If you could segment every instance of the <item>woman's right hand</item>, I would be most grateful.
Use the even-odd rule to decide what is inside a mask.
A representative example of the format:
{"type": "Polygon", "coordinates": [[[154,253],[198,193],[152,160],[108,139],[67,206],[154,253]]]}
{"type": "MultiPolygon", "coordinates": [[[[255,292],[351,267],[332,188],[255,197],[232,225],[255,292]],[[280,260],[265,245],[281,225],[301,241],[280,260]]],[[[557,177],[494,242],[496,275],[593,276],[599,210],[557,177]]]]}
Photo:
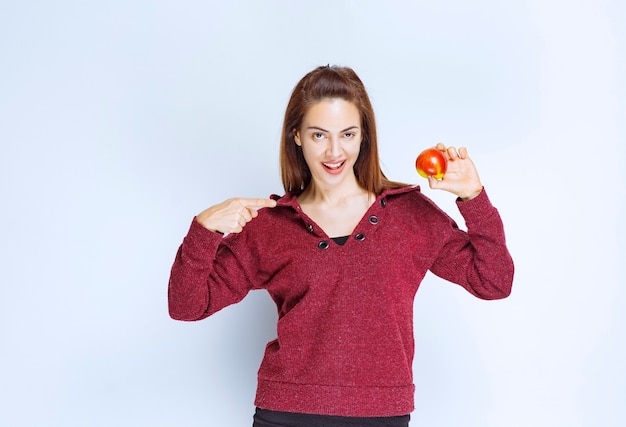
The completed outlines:
{"type": "Polygon", "coordinates": [[[256,198],[232,198],[211,207],[198,214],[196,219],[201,225],[209,230],[222,233],[237,233],[241,232],[246,224],[258,215],[257,209],[265,207],[271,208],[276,206],[276,201],[272,199],[256,198]]]}

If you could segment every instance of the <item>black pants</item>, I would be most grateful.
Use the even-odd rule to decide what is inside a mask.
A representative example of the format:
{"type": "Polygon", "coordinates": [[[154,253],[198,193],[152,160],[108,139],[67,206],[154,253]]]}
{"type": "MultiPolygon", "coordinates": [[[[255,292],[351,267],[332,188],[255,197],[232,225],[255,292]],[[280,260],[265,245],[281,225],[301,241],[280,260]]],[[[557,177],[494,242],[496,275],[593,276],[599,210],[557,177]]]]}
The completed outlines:
{"type": "Polygon", "coordinates": [[[387,417],[350,417],[321,415],[280,412],[257,408],[254,417],[253,427],[408,427],[410,418],[410,415],[387,417]]]}

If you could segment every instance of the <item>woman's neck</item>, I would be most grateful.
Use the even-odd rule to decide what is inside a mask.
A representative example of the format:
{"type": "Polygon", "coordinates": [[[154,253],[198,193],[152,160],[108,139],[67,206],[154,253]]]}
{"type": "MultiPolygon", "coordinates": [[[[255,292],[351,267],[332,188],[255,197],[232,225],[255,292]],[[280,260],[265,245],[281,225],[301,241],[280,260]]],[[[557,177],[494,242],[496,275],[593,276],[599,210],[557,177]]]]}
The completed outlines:
{"type": "Polygon", "coordinates": [[[312,181],[303,191],[298,198],[300,204],[335,206],[340,206],[347,203],[352,203],[356,199],[360,199],[364,197],[369,198],[368,191],[361,187],[355,179],[353,183],[342,185],[343,186],[324,187],[317,185],[312,181]]]}

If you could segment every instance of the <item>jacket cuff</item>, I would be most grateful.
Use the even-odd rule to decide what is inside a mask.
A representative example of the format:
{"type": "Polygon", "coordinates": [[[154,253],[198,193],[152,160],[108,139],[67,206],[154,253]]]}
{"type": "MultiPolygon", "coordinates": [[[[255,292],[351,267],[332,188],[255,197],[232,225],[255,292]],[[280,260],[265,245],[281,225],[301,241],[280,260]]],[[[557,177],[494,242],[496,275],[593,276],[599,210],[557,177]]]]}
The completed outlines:
{"type": "Polygon", "coordinates": [[[457,197],[456,203],[461,214],[467,222],[478,222],[491,216],[495,212],[495,208],[492,204],[484,187],[483,187],[482,191],[474,198],[470,200],[464,201],[457,197]]]}
{"type": "Polygon", "coordinates": [[[194,217],[184,241],[185,244],[193,248],[194,252],[214,252],[221,241],[223,237],[223,235],[205,228],[197,221],[197,217],[194,217]]]}

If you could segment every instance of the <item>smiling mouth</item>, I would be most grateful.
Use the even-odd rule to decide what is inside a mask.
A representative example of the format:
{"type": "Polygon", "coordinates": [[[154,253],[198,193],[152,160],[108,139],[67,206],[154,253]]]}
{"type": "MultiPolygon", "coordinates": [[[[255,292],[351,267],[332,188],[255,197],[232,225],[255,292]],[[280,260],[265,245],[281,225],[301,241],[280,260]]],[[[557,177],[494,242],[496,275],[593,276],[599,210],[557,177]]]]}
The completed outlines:
{"type": "Polygon", "coordinates": [[[344,165],[345,161],[340,161],[342,162],[332,163],[323,163],[324,167],[325,167],[328,169],[330,169],[335,170],[340,168],[344,165]]]}

